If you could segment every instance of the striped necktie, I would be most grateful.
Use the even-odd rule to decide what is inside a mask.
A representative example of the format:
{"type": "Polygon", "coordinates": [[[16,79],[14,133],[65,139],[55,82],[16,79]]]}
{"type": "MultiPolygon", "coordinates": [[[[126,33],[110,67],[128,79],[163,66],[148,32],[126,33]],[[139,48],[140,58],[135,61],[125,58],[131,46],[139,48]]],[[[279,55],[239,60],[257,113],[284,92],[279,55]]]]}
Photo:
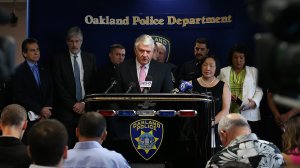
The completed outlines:
{"type": "Polygon", "coordinates": [[[34,75],[37,85],[38,86],[40,87],[41,84],[40,79],[38,66],[39,65],[35,64],[32,66],[32,71],[34,75]]]}
{"type": "Polygon", "coordinates": [[[74,75],[76,87],[76,97],[77,101],[80,101],[82,98],[82,89],[80,79],[80,70],[79,65],[77,61],[78,56],[76,55],[74,55],[74,75]]]}

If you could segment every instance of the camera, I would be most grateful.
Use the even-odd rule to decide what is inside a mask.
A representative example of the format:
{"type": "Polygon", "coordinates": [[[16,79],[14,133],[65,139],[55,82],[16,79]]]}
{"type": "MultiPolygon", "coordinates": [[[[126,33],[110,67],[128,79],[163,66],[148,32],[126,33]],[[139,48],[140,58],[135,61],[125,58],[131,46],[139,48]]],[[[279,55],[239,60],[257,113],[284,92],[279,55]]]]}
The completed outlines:
{"type": "Polygon", "coordinates": [[[286,95],[294,98],[299,96],[300,90],[300,72],[298,68],[300,67],[300,13],[298,12],[300,9],[300,0],[265,0],[261,1],[249,0],[249,5],[250,17],[257,18],[256,22],[260,24],[265,31],[265,33],[259,33],[255,35],[255,46],[256,50],[255,52],[257,65],[259,70],[259,77],[258,82],[261,87],[268,88],[273,92],[286,95]]]}
{"type": "MultiPolygon", "coordinates": [[[[14,66],[16,51],[16,43],[13,37],[9,36],[0,36],[0,110],[6,105],[10,102],[9,89],[9,85],[10,79],[14,71],[14,66]]],[[[5,10],[0,8],[0,26],[6,24],[11,23],[12,16],[9,12],[5,10]]]]}
{"type": "MultiPolygon", "coordinates": [[[[9,36],[0,36],[0,79],[1,81],[5,79],[10,77],[14,70],[14,65],[16,50],[16,43],[13,37],[9,36]]],[[[0,25],[4,25],[10,23],[15,22],[17,19],[15,15],[8,12],[7,10],[0,8],[0,25]]]]}

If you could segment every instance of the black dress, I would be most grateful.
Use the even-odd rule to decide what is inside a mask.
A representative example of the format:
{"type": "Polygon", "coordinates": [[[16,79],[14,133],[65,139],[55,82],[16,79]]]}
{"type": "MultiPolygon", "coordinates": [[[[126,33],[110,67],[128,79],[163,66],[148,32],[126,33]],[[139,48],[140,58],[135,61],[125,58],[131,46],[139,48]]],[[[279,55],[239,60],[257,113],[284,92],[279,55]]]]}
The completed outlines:
{"type": "Polygon", "coordinates": [[[208,127],[210,125],[211,119],[208,118],[211,116],[216,116],[222,109],[222,98],[223,94],[224,82],[223,81],[219,81],[215,86],[211,87],[205,87],[201,86],[197,80],[198,79],[193,79],[192,82],[193,87],[193,91],[201,93],[207,93],[207,94],[212,96],[214,99],[213,103],[211,104],[212,106],[211,114],[206,114],[202,112],[198,112],[199,123],[203,123],[201,124],[200,125],[200,135],[199,137],[202,142],[201,144],[204,144],[202,148],[202,154],[203,152],[206,156],[211,156],[218,151],[222,149],[220,139],[218,133],[218,125],[215,125],[214,129],[215,135],[216,148],[211,148],[211,135],[209,134],[211,129],[212,128],[208,127]]]}

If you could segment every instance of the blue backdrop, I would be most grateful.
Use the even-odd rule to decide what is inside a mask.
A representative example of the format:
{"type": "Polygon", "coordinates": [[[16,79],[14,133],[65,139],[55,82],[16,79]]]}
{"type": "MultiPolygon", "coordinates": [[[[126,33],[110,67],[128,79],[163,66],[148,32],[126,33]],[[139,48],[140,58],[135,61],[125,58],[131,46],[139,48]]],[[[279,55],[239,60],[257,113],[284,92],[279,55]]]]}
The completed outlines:
{"type": "MultiPolygon", "coordinates": [[[[247,44],[250,49],[250,53],[253,53],[253,36],[257,29],[255,25],[250,21],[247,12],[247,6],[244,0],[228,0],[224,1],[218,0],[100,0],[44,0],[40,1],[34,0],[28,0],[28,37],[33,37],[38,39],[40,44],[42,59],[45,62],[55,54],[66,51],[65,35],[68,28],[72,26],[79,26],[82,28],[84,35],[82,50],[94,53],[97,57],[97,65],[100,66],[108,62],[107,54],[109,46],[114,43],[122,43],[126,48],[126,59],[133,57],[133,44],[136,37],[142,34],[160,35],[168,38],[171,42],[171,48],[170,61],[177,65],[194,58],[193,49],[196,37],[205,37],[209,39],[211,52],[220,58],[222,67],[227,65],[227,54],[230,47],[234,44],[240,42],[247,44]],[[181,25],[170,25],[167,21],[167,16],[174,16],[178,18],[193,18],[205,16],[227,16],[230,15],[232,23],[224,23],[188,25],[184,27],[181,25]],[[129,17],[130,24],[121,26],[94,24],[87,24],[86,19],[87,14],[95,18],[108,16],[111,18],[122,18],[129,17]],[[133,15],[142,18],[149,16],[153,16],[153,18],[164,18],[164,25],[133,25],[132,20],[133,15]]],[[[253,65],[254,59],[250,59],[250,65],[253,65]]]]}

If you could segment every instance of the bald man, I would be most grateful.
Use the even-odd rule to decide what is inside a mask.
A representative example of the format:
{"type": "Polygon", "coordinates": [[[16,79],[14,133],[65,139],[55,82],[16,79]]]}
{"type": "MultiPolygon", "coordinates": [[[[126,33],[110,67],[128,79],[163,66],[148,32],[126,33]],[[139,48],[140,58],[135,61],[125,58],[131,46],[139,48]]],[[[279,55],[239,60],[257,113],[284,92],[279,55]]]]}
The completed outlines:
{"type": "Polygon", "coordinates": [[[255,134],[251,133],[251,129],[246,119],[241,115],[237,113],[232,113],[223,117],[220,121],[218,127],[218,132],[220,136],[220,139],[224,147],[224,148],[213,156],[211,158],[207,163],[206,168],[217,168],[222,166],[226,163],[230,161],[240,161],[246,163],[250,163],[252,167],[256,168],[257,167],[279,168],[283,166],[284,161],[280,151],[274,144],[263,140],[259,140],[255,134]]]}

